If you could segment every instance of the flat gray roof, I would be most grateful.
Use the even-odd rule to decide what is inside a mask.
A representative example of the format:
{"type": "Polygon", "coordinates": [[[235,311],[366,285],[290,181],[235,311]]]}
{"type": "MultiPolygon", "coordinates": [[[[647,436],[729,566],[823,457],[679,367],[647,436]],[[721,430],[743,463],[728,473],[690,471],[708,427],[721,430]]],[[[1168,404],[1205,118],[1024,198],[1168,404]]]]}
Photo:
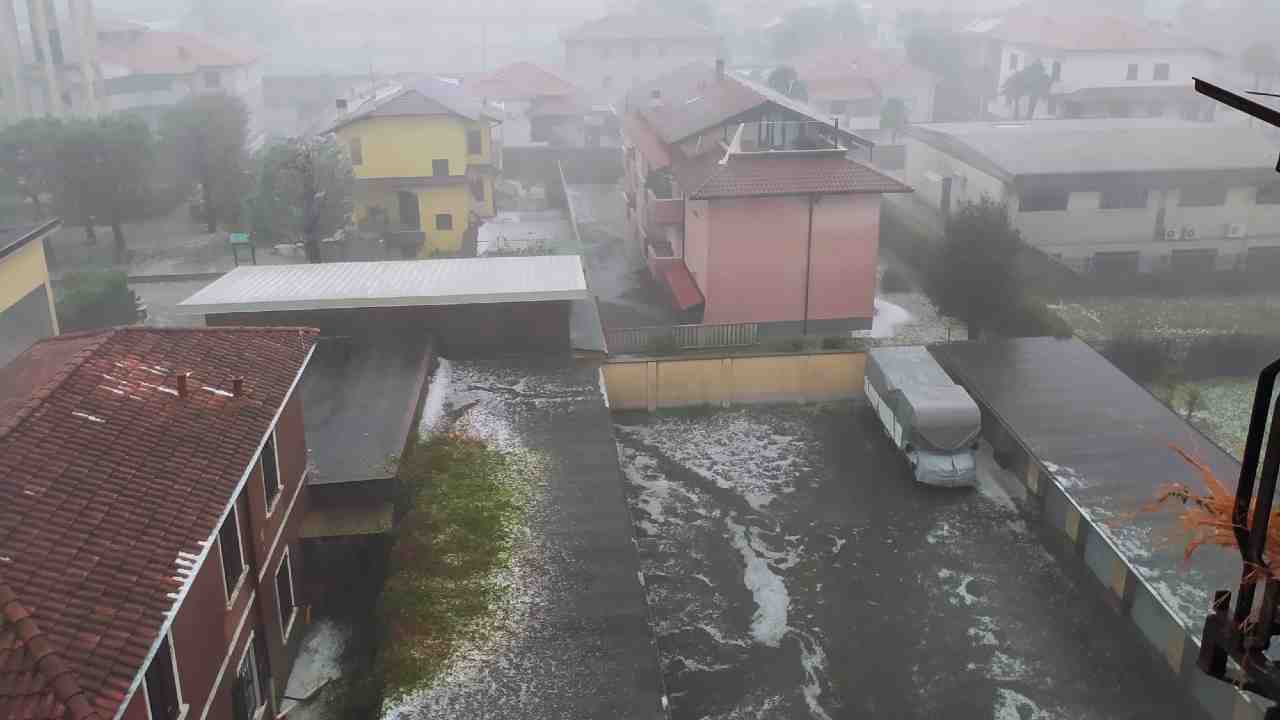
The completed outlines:
{"type": "Polygon", "coordinates": [[[586,300],[590,297],[579,256],[550,256],[442,259],[407,261],[356,262],[238,267],[177,305],[178,312],[214,314],[218,313],[427,306],[521,302],[586,300]]]}
{"type": "Polygon", "coordinates": [[[1163,120],[1090,120],[1043,120],[1017,122],[946,123],[913,125],[906,131],[915,138],[968,163],[1007,180],[1023,175],[1235,170],[1272,170],[1280,149],[1280,142],[1258,129],[1245,126],[1222,126],[1163,120]]]}

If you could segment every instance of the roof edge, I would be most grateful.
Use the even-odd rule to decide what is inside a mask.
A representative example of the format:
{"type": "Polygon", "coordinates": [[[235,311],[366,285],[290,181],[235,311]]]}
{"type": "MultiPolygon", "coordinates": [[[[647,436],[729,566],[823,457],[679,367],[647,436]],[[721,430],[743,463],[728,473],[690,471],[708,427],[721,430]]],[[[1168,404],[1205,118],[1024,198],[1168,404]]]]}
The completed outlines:
{"type": "Polygon", "coordinates": [[[0,260],[25,246],[35,239],[44,237],[60,227],[62,223],[61,219],[55,218],[34,227],[30,229],[16,240],[8,245],[0,249],[0,260]]]}

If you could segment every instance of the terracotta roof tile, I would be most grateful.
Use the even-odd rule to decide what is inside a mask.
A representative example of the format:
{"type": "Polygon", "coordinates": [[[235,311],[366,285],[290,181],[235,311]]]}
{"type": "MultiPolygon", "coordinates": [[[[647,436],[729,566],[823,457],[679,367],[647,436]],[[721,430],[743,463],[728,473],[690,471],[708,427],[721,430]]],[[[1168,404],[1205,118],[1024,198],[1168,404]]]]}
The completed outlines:
{"type": "Polygon", "coordinates": [[[1028,44],[1055,49],[1089,51],[1207,49],[1192,39],[1176,34],[1152,21],[1118,16],[1088,14],[1070,15],[1029,4],[1009,11],[1001,16],[976,21],[965,28],[969,32],[995,37],[1008,42],[1028,44]]]}
{"type": "Polygon", "coordinates": [[[475,95],[496,100],[511,100],[530,99],[538,97],[569,96],[579,92],[575,86],[548,70],[530,62],[517,62],[506,65],[491,72],[469,80],[465,83],[468,91],[475,95]]]}
{"type": "Polygon", "coordinates": [[[899,181],[840,155],[798,157],[776,153],[756,156],[742,155],[730,155],[727,162],[718,165],[707,180],[699,186],[689,191],[689,198],[698,199],[817,193],[823,194],[890,193],[910,192],[910,188],[899,181]]]}
{"type": "Polygon", "coordinates": [[[99,51],[102,64],[108,66],[106,74],[110,77],[120,75],[119,71],[112,72],[111,65],[124,69],[128,74],[147,75],[184,75],[194,73],[203,68],[230,67],[249,65],[257,60],[257,52],[231,47],[224,43],[195,33],[159,31],[145,31],[132,36],[128,42],[108,42],[101,45],[99,51]]]}
{"type": "Polygon", "coordinates": [[[0,386],[11,404],[22,379],[29,383],[27,399],[0,426],[0,605],[7,606],[0,627],[0,720],[47,720],[112,716],[124,699],[173,607],[173,597],[191,577],[175,563],[181,552],[200,557],[311,350],[316,331],[296,328],[119,329],[42,340],[0,372],[0,386]],[[245,377],[242,397],[228,397],[202,389],[230,387],[234,377],[245,377]],[[177,372],[192,372],[189,395],[180,398],[173,389],[177,372]]]}

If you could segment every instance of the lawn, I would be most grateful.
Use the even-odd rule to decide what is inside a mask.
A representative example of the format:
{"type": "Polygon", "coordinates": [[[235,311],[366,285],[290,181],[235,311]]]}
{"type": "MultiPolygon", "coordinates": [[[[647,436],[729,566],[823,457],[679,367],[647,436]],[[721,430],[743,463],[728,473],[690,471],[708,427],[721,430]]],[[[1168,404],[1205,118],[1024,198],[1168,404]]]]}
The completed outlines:
{"type": "MultiPolygon", "coordinates": [[[[1186,384],[1200,389],[1204,407],[1193,414],[1193,419],[1196,425],[1218,443],[1238,458],[1242,457],[1257,379],[1228,377],[1210,379],[1186,384]]],[[[1172,405],[1179,414],[1185,414],[1185,390],[1181,390],[1174,395],[1172,405]]],[[[1156,395],[1168,400],[1168,392],[1155,389],[1156,395]]]]}
{"type": "Polygon", "coordinates": [[[1280,295],[1251,295],[1236,297],[1161,298],[1155,297],[1098,297],[1051,305],[1083,339],[1091,341],[1112,337],[1127,332],[1164,337],[1187,337],[1236,332],[1254,334],[1274,334],[1280,326],[1280,295]]]}

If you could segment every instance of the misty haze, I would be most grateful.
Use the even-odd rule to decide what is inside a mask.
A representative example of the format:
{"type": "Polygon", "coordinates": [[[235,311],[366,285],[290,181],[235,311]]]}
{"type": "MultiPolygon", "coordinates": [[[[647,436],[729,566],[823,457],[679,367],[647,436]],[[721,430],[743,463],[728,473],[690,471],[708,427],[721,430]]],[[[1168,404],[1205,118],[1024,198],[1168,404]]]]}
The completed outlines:
{"type": "Polygon", "coordinates": [[[1238,720],[1280,717],[1280,676],[1270,639],[1280,633],[1280,284],[1280,4],[1269,0],[366,0],[0,0],[0,720],[741,720],[874,718],[992,720],[1238,720]]]}

